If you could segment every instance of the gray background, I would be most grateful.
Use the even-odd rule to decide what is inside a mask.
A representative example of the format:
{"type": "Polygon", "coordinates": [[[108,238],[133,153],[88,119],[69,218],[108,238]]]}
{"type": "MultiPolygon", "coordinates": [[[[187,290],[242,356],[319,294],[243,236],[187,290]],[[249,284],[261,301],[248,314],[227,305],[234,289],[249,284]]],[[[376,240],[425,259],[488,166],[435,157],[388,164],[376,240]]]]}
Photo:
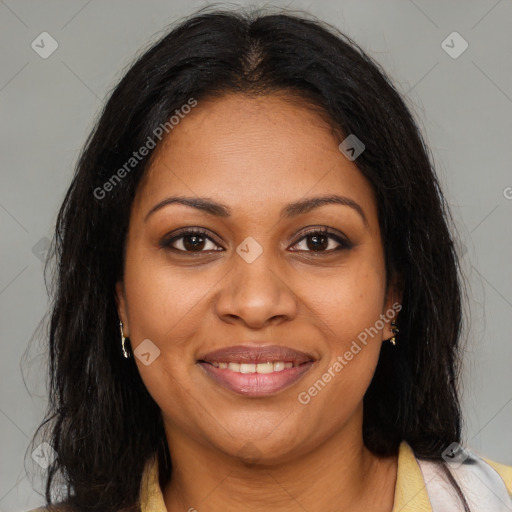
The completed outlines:
{"type": "MultiPolygon", "coordinates": [[[[512,347],[510,329],[512,310],[512,174],[511,170],[512,144],[512,1],[330,0],[276,2],[272,5],[305,9],[338,26],[354,39],[388,71],[414,111],[434,155],[439,175],[453,212],[460,238],[459,249],[471,296],[467,305],[471,312],[465,369],[464,402],[466,443],[488,457],[512,465],[512,347]],[[440,44],[455,30],[468,42],[469,48],[456,59],[447,54],[440,44]]],[[[27,478],[23,459],[31,436],[45,408],[44,358],[34,334],[48,306],[42,271],[46,247],[58,209],[71,178],[73,165],[105,98],[139,48],[160,35],[168,24],[206,4],[198,1],[57,1],[36,2],[8,0],[0,3],[0,32],[2,59],[0,74],[1,135],[0,214],[1,253],[0,274],[1,383],[0,398],[0,512],[26,510],[44,502],[31,488],[41,486],[37,476],[27,478]],[[30,45],[43,31],[49,32],[60,46],[51,56],[43,60],[30,45]],[[22,378],[21,363],[23,357],[26,386],[22,378]]],[[[460,42],[448,40],[452,52],[461,49],[460,42]]],[[[28,451],[27,468],[34,468],[28,451]]]]}

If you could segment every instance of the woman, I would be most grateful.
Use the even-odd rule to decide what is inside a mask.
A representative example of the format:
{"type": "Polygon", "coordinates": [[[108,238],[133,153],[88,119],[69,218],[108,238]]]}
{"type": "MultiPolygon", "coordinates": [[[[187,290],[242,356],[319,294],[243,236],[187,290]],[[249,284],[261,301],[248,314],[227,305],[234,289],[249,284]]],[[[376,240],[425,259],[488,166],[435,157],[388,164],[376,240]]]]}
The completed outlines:
{"type": "Polygon", "coordinates": [[[447,210],[427,150],[410,112],[383,72],[353,41],[318,20],[282,13],[268,15],[202,11],[180,24],[140,57],[115,88],[85,148],[58,218],[55,241],[58,277],[50,329],[50,409],[46,424],[49,441],[57,455],[47,474],[47,501],[61,510],[119,511],[230,510],[328,511],[471,510],[511,510],[512,469],[483,459],[463,446],[457,385],[461,318],[460,279],[447,210]],[[55,499],[52,488],[59,479],[67,485],[68,494],[55,499]]]}

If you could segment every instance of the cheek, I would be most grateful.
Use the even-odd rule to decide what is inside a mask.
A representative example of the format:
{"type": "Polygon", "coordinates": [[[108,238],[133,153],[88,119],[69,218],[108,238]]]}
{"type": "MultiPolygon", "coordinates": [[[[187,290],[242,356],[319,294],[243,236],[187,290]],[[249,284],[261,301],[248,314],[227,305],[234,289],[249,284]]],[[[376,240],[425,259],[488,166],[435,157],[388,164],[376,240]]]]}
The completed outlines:
{"type": "Polygon", "coordinates": [[[381,315],[381,301],[374,302],[372,294],[362,294],[359,300],[350,300],[346,310],[340,313],[339,309],[331,311],[332,317],[324,319],[332,340],[329,345],[325,359],[313,376],[303,383],[297,394],[296,399],[307,412],[312,421],[318,423],[318,432],[334,431],[342,424],[346,424],[360,409],[365,394],[373,377],[379,358],[382,336],[382,330],[372,330],[381,315]],[[336,333],[336,339],[331,333],[336,333]]]}
{"type": "Polygon", "coordinates": [[[201,402],[190,380],[189,375],[192,369],[187,365],[176,363],[176,357],[170,357],[170,352],[162,352],[161,356],[154,361],[150,366],[145,366],[137,360],[138,371],[147,390],[160,409],[163,419],[167,426],[173,426],[187,432],[190,437],[194,437],[199,440],[203,429],[201,425],[202,422],[211,420],[211,416],[201,402]]]}
{"type": "Polygon", "coordinates": [[[130,337],[136,343],[148,337],[164,352],[179,350],[204,318],[203,303],[215,282],[214,274],[192,268],[179,268],[166,263],[163,257],[142,257],[135,254],[126,267],[125,279],[129,309],[130,337]]]}
{"type": "Polygon", "coordinates": [[[364,334],[370,329],[375,338],[375,330],[371,328],[376,326],[378,331],[382,331],[382,322],[378,322],[383,310],[385,295],[385,271],[383,262],[379,260],[378,253],[371,258],[363,251],[352,256],[349,264],[345,267],[340,268],[326,279],[316,281],[316,286],[309,286],[308,300],[325,325],[332,352],[337,355],[341,354],[348,350],[353,340],[364,338],[364,334]]]}
{"type": "Polygon", "coordinates": [[[201,313],[201,301],[209,288],[207,283],[193,272],[175,269],[150,259],[134,259],[126,266],[125,283],[129,307],[130,339],[132,350],[136,350],[139,345],[149,339],[159,353],[151,364],[145,365],[140,358],[134,357],[139,373],[149,393],[161,409],[164,416],[170,411],[174,411],[172,415],[173,422],[181,424],[183,428],[187,428],[187,418],[194,417],[197,404],[191,397],[195,395],[190,378],[195,363],[194,354],[187,343],[193,336],[205,315],[201,313]]]}
{"type": "Polygon", "coordinates": [[[300,403],[314,403],[313,407],[332,407],[334,424],[352,412],[361,401],[372,378],[378,361],[383,333],[384,322],[382,318],[385,289],[384,261],[379,262],[377,251],[375,258],[361,257],[356,258],[345,268],[339,270],[321,285],[320,281],[314,292],[309,294],[310,304],[319,320],[318,324],[321,328],[327,341],[327,352],[321,366],[313,379],[308,380],[300,390],[303,394],[298,397],[300,403]]]}
{"type": "Polygon", "coordinates": [[[169,403],[179,404],[180,410],[185,411],[190,405],[190,375],[195,364],[194,354],[189,342],[205,320],[204,301],[216,281],[212,273],[200,272],[191,268],[177,268],[165,263],[164,258],[151,256],[134,248],[128,255],[124,276],[128,307],[128,319],[130,327],[130,343],[134,352],[144,342],[151,341],[158,356],[147,367],[137,356],[135,360],[140,374],[149,392],[162,409],[166,409],[169,403]]]}

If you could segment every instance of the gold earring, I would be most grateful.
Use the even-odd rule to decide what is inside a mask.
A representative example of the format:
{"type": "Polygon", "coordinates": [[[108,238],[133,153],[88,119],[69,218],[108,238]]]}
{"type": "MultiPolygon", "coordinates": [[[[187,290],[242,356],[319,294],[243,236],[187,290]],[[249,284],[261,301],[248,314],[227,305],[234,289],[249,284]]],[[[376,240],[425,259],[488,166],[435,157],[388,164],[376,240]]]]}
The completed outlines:
{"type": "Polygon", "coordinates": [[[121,339],[121,344],[123,356],[127,359],[131,358],[130,357],[130,354],[127,349],[125,343],[126,343],[126,339],[123,332],[123,325],[121,321],[120,321],[119,325],[120,329],[121,339]]]}
{"type": "Polygon", "coordinates": [[[399,333],[399,329],[396,326],[396,321],[394,320],[392,321],[391,322],[391,330],[393,334],[393,335],[389,340],[389,341],[394,347],[396,344],[396,334],[399,333]]]}

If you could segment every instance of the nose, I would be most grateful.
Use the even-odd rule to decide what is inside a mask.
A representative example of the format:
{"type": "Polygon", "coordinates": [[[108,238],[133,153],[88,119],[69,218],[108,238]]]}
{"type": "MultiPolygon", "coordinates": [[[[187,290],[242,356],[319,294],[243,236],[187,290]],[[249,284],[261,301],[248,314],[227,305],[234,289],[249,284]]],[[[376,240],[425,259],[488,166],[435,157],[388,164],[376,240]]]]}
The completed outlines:
{"type": "Polygon", "coordinates": [[[233,255],[233,266],[221,282],[221,288],[217,295],[215,304],[217,316],[225,322],[234,323],[242,323],[253,329],[259,329],[271,324],[276,325],[294,318],[298,311],[298,302],[296,296],[275,263],[271,262],[270,249],[264,251],[257,259],[249,263],[237,254],[233,255]]]}

